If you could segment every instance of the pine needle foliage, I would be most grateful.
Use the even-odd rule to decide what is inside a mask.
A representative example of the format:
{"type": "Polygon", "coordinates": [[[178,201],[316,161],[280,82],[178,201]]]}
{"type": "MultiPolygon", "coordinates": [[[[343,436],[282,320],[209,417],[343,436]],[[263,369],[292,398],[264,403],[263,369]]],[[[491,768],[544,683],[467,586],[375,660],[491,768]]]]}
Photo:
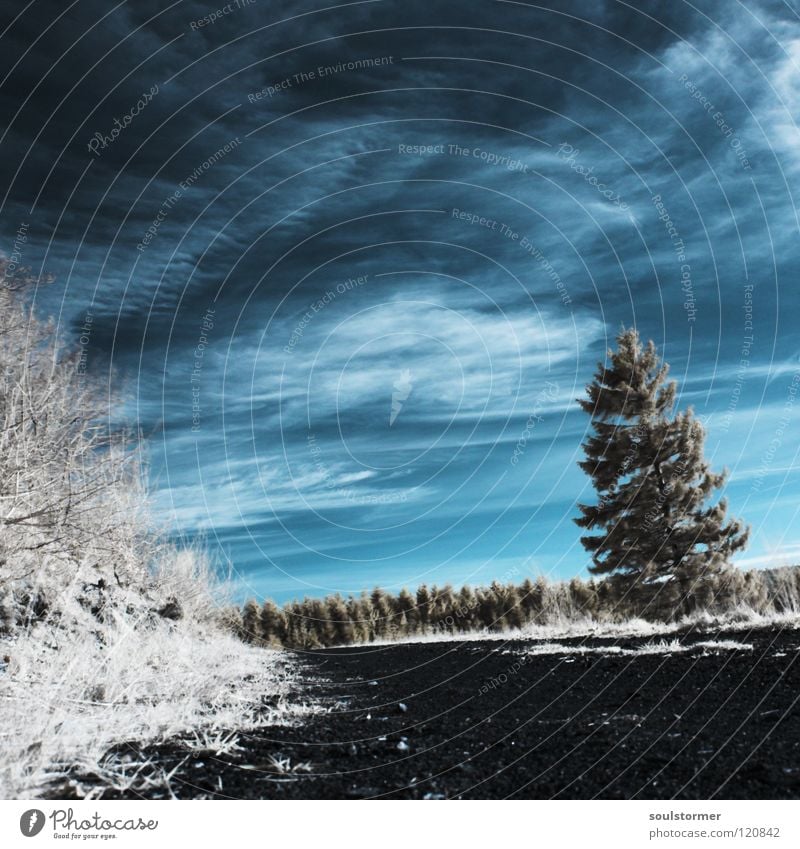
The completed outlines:
{"type": "Polygon", "coordinates": [[[608,352],[607,363],[600,363],[584,399],[579,399],[580,407],[592,417],[592,432],[583,444],[585,459],[578,464],[588,474],[599,497],[595,504],[578,504],[582,515],[574,521],[582,528],[599,532],[585,535],[580,540],[592,556],[591,574],[618,576],[631,590],[654,583],[672,582],[663,593],[688,601],[703,581],[717,575],[729,564],[732,555],[746,546],[749,531],[739,520],[728,520],[726,499],[714,500],[714,494],[724,486],[727,472],[713,473],[704,457],[705,428],[690,409],[675,413],[677,382],[667,380],[668,364],[662,363],[652,340],[643,345],[636,329],[623,329],[617,337],[617,350],[608,352]]]}

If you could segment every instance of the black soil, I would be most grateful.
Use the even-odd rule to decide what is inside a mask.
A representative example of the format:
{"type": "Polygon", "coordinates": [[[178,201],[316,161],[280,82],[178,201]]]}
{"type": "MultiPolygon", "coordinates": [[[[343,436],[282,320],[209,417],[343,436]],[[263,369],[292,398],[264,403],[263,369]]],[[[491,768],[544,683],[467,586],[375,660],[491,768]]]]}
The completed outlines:
{"type": "MultiPolygon", "coordinates": [[[[680,634],[676,637],[687,650],[665,654],[624,654],[665,638],[558,639],[559,646],[610,649],[610,653],[525,654],[541,644],[524,640],[405,644],[314,651],[295,655],[306,683],[300,698],[327,709],[295,727],[273,727],[240,736],[243,750],[222,756],[188,753],[175,744],[144,752],[172,776],[172,791],[178,798],[581,798],[706,799],[710,798],[800,798],[800,630],[765,629],[680,634]],[[753,647],[730,649],[698,646],[708,640],[733,640],[753,647]]],[[[55,791],[60,796],[74,792],[63,785],[55,791]]],[[[146,795],[164,798],[163,787],[146,795]]],[[[104,791],[104,799],[127,795],[104,791]]],[[[85,790],[92,777],[80,777],[85,790]]]]}

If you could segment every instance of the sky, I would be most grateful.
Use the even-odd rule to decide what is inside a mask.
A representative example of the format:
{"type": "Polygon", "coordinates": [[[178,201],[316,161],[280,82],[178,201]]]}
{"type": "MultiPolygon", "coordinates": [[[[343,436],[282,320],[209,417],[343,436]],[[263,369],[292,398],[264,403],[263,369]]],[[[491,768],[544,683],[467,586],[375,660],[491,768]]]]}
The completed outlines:
{"type": "Polygon", "coordinates": [[[573,519],[593,494],[577,464],[590,422],[576,402],[623,325],[655,341],[679,385],[678,408],[692,406],[707,428],[706,453],[714,469],[728,468],[728,511],[752,525],[751,545],[735,561],[744,568],[797,563],[800,340],[797,330],[800,14],[790,2],[448,2],[266,2],[41,2],[3,4],[0,14],[0,249],[15,262],[56,276],[36,293],[36,309],[54,316],[66,344],[83,352],[89,369],[125,392],[118,414],[146,437],[153,502],[158,520],[182,542],[201,541],[221,566],[232,570],[236,595],[286,599],[371,588],[585,576],[590,562],[573,519]]]}

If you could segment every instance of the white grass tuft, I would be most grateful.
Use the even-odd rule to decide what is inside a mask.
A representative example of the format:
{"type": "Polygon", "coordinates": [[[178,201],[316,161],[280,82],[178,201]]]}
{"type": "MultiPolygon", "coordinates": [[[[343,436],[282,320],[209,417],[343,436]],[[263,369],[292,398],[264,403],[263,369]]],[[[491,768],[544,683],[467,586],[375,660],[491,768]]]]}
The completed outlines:
{"type": "MultiPolygon", "coordinates": [[[[738,642],[731,640],[713,640],[681,644],[677,639],[667,641],[662,640],[654,643],[647,643],[631,648],[613,645],[590,646],[549,643],[535,644],[529,648],[524,649],[521,653],[529,656],[548,655],[571,655],[630,656],[665,655],[694,652],[701,650],[704,654],[713,651],[748,651],[753,649],[752,644],[738,642]]],[[[508,654],[516,654],[521,652],[508,649],[508,654]]]]}
{"type": "Polygon", "coordinates": [[[51,783],[74,771],[97,775],[108,787],[119,787],[138,774],[128,762],[105,756],[111,746],[122,743],[157,743],[181,737],[188,751],[207,750],[221,755],[237,746],[231,729],[242,731],[269,724],[286,722],[310,709],[291,709],[287,698],[292,677],[289,662],[282,653],[245,645],[228,633],[187,620],[174,623],[157,622],[139,630],[123,620],[105,629],[102,642],[84,634],[70,634],[46,625],[1,645],[9,658],[5,674],[0,674],[0,700],[2,704],[2,755],[0,759],[0,795],[4,798],[26,798],[40,794],[51,783]],[[263,696],[269,695],[273,707],[262,707],[263,696]]]}
{"type": "Polygon", "coordinates": [[[699,632],[724,630],[734,632],[766,627],[788,629],[800,629],[800,613],[794,612],[764,614],[739,606],[728,614],[712,615],[704,612],[670,623],[652,622],[641,619],[631,619],[619,622],[600,622],[587,618],[570,621],[562,617],[552,624],[542,625],[528,625],[523,628],[498,631],[485,630],[455,633],[441,631],[373,641],[363,645],[380,645],[389,646],[399,644],[488,641],[506,642],[512,640],[550,641],[569,638],[628,638],[666,636],[684,631],[690,626],[699,632]]]}
{"type": "Polygon", "coordinates": [[[302,773],[307,773],[311,772],[313,768],[310,762],[299,762],[292,765],[290,757],[280,755],[270,755],[268,761],[274,772],[284,775],[288,775],[302,773]]]}
{"type": "Polygon", "coordinates": [[[238,731],[227,731],[222,729],[204,728],[199,730],[193,730],[190,736],[181,740],[182,745],[189,751],[195,753],[207,753],[216,757],[228,755],[245,749],[239,745],[240,735],[238,731]]]}

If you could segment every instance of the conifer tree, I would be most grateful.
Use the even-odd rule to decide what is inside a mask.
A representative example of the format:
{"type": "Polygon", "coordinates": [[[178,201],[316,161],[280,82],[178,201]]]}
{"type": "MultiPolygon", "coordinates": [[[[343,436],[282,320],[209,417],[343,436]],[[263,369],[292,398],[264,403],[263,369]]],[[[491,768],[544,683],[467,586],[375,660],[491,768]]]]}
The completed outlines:
{"type": "Polygon", "coordinates": [[[347,600],[346,605],[348,616],[353,628],[353,638],[355,642],[362,642],[369,640],[369,628],[368,623],[364,617],[365,615],[360,601],[352,596],[349,596],[347,600]]]}
{"type": "Polygon", "coordinates": [[[327,615],[331,624],[333,637],[336,645],[346,645],[352,642],[354,638],[354,628],[353,623],[349,616],[347,606],[339,593],[327,599],[327,615]]]}
{"type": "Polygon", "coordinates": [[[454,602],[453,588],[450,584],[446,584],[443,588],[440,589],[434,586],[433,590],[434,616],[440,627],[443,627],[448,617],[452,617],[454,602]]]}
{"type": "Polygon", "coordinates": [[[370,596],[370,615],[372,622],[372,629],[375,635],[379,637],[385,635],[389,610],[384,591],[380,588],[376,586],[373,590],[370,596]]]}
{"type": "Polygon", "coordinates": [[[691,410],[674,414],[676,382],[667,382],[668,366],[660,361],[652,340],[644,347],[635,329],[623,330],[617,338],[618,349],[608,355],[607,365],[600,363],[593,382],[587,386],[588,398],[578,400],[583,410],[591,415],[594,432],[582,445],[587,458],[578,465],[590,476],[599,496],[598,504],[578,505],[583,515],[575,520],[580,527],[601,532],[580,539],[593,558],[592,574],[620,576],[627,588],[657,585],[668,578],[686,600],[700,579],[713,576],[726,566],[732,554],[746,545],[748,532],[738,520],[726,520],[727,505],[724,498],[706,507],[707,502],[725,482],[726,473],[713,474],[703,456],[705,430],[691,410]]]}
{"type": "Polygon", "coordinates": [[[359,612],[359,620],[361,621],[366,640],[373,641],[376,635],[375,628],[375,623],[372,610],[372,604],[370,598],[365,591],[362,591],[357,601],[359,612]]]}
{"type": "Polygon", "coordinates": [[[261,612],[260,622],[262,639],[269,645],[284,645],[287,637],[286,621],[285,614],[270,600],[265,600],[261,612]]]}
{"type": "Polygon", "coordinates": [[[456,625],[458,630],[463,632],[472,630],[475,626],[477,601],[475,594],[471,587],[464,585],[458,593],[456,612],[456,625]]]}
{"type": "Polygon", "coordinates": [[[523,611],[520,597],[518,589],[515,585],[510,584],[502,588],[502,603],[504,610],[504,618],[506,627],[513,628],[519,628],[524,624],[523,611]]]}
{"type": "Polygon", "coordinates": [[[376,586],[373,590],[370,597],[370,617],[372,621],[372,631],[376,637],[383,637],[387,635],[389,629],[391,612],[385,593],[381,588],[376,586]]]}
{"type": "Polygon", "coordinates": [[[427,585],[423,584],[418,587],[416,594],[416,602],[418,618],[423,631],[429,623],[430,619],[430,611],[431,597],[427,585]]]}
{"type": "Polygon", "coordinates": [[[544,580],[541,576],[535,584],[531,579],[526,577],[519,589],[519,596],[525,622],[535,621],[541,610],[542,600],[544,592],[544,580]]]}
{"type": "Polygon", "coordinates": [[[261,641],[261,623],[259,606],[256,601],[251,599],[246,602],[243,608],[242,617],[242,639],[247,642],[258,643],[261,641]]]}
{"type": "Polygon", "coordinates": [[[326,605],[322,599],[304,599],[304,606],[308,628],[312,636],[311,643],[314,647],[332,645],[334,633],[333,623],[329,620],[326,605]]]}
{"type": "Polygon", "coordinates": [[[299,601],[294,601],[286,605],[284,609],[287,625],[287,644],[296,648],[304,648],[307,636],[307,630],[305,626],[305,618],[303,608],[299,601]]]}
{"type": "Polygon", "coordinates": [[[402,632],[409,634],[416,632],[418,620],[416,604],[414,598],[404,586],[400,591],[396,600],[396,608],[398,615],[398,625],[402,632]]]}
{"type": "Polygon", "coordinates": [[[495,598],[493,592],[487,588],[480,588],[477,594],[478,606],[478,615],[483,627],[489,629],[494,628],[496,621],[496,609],[495,598]]]}

